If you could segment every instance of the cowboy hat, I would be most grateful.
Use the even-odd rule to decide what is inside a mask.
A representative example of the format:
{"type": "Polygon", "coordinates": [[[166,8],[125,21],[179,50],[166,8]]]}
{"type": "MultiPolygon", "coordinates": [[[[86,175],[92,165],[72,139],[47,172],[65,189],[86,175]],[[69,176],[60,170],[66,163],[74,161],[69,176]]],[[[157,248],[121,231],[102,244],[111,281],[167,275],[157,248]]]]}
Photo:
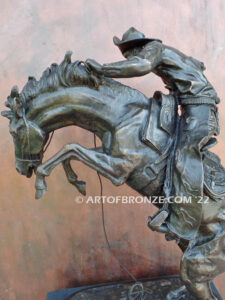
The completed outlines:
{"type": "Polygon", "coordinates": [[[149,42],[153,41],[157,41],[162,42],[161,40],[152,38],[146,38],[144,34],[140,32],[133,27],[131,27],[124,33],[121,41],[118,37],[114,36],[113,41],[116,46],[118,46],[122,53],[126,52],[127,50],[136,46],[140,46],[144,45],[149,42]]]}

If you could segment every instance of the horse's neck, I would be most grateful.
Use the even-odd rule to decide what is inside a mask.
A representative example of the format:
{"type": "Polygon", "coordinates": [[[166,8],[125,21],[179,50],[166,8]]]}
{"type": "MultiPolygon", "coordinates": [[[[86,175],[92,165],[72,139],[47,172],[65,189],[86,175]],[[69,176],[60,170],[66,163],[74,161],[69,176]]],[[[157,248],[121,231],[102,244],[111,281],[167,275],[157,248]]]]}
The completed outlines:
{"type": "Polygon", "coordinates": [[[43,94],[36,98],[30,101],[26,116],[28,120],[35,122],[36,124],[46,132],[49,132],[70,125],[76,125],[83,128],[100,134],[106,131],[113,131],[118,124],[132,117],[135,111],[148,106],[148,99],[141,93],[128,87],[115,83],[113,87],[102,87],[98,90],[96,90],[86,87],[62,88],[53,92],[43,94]]]}
{"type": "Polygon", "coordinates": [[[46,132],[48,132],[71,125],[76,125],[90,131],[97,132],[108,131],[113,126],[112,117],[110,113],[110,103],[108,100],[108,106],[106,96],[100,98],[100,93],[93,89],[81,87],[72,88],[60,89],[54,92],[44,94],[31,101],[29,107],[27,114],[27,119],[34,122],[46,132]]]}

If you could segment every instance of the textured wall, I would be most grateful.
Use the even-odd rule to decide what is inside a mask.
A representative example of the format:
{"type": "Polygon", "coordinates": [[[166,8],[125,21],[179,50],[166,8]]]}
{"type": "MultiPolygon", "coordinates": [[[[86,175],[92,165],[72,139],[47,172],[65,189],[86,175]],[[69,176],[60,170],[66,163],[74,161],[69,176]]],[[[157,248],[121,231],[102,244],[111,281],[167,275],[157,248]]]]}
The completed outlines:
{"type": "MultiPolygon", "coordinates": [[[[225,34],[225,4],[223,0],[185,0],[181,1],[173,0],[120,0],[107,1],[101,0],[10,0],[1,0],[0,21],[0,110],[4,109],[4,102],[12,86],[17,84],[21,89],[25,83],[28,75],[40,76],[43,70],[53,62],[60,62],[67,50],[74,50],[73,59],[94,58],[100,62],[109,62],[122,59],[121,55],[111,41],[114,34],[119,36],[132,25],[143,31],[148,36],[160,38],[166,43],[205,62],[207,67],[206,75],[215,87],[222,100],[220,107],[221,134],[219,138],[219,145],[215,147],[215,152],[221,156],[224,164],[225,160],[224,148],[225,144],[225,86],[225,34]]],[[[12,141],[8,131],[8,121],[0,117],[0,152],[1,157],[0,184],[0,300],[16,300],[45,299],[46,291],[83,284],[123,279],[127,277],[110,255],[106,247],[101,226],[101,211],[99,205],[76,204],[74,199],[78,192],[67,183],[60,165],[47,180],[48,193],[39,201],[34,201],[34,178],[26,179],[19,175],[14,168],[14,157],[12,141]]],[[[166,243],[163,236],[149,231],[146,226],[146,219],[155,209],[148,205],[109,205],[105,205],[107,229],[113,249],[124,264],[138,277],[158,276],[177,272],[181,253],[173,242],[166,243]]],[[[48,152],[48,157],[57,151],[67,142],[78,142],[87,147],[93,147],[93,135],[78,128],[67,128],[56,133],[48,152]]],[[[150,97],[156,89],[164,90],[160,79],[151,74],[142,78],[121,81],[140,90],[150,97]]],[[[99,185],[96,173],[78,162],[73,164],[81,178],[87,181],[87,195],[99,195],[99,185]]],[[[124,185],[116,189],[108,180],[103,180],[105,195],[136,195],[136,193],[124,185]]],[[[225,297],[224,274],[215,280],[221,292],[225,297]]]]}

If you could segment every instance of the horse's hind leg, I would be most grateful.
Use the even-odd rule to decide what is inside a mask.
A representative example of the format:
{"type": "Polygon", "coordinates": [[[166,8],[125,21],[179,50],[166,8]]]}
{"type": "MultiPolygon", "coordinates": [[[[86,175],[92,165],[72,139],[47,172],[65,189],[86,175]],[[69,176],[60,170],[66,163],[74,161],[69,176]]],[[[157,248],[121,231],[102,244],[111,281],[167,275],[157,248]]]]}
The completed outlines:
{"type": "MultiPolygon", "coordinates": [[[[210,287],[210,281],[208,280],[202,282],[198,282],[199,280],[193,277],[193,273],[189,270],[192,268],[196,268],[196,270],[199,266],[195,261],[194,263],[194,259],[183,258],[181,264],[181,268],[180,273],[182,280],[185,284],[190,293],[196,297],[196,299],[203,300],[218,300],[218,299],[213,293],[210,287]]],[[[206,269],[205,272],[207,273],[206,269]]]]}
{"type": "Polygon", "coordinates": [[[185,284],[187,288],[197,299],[206,300],[219,300],[220,298],[215,295],[211,288],[211,281],[218,275],[224,271],[225,263],[224,252],[223,248],[225,239],[224,235],[222,236],[199,245],[188,247],[183,256],[181,262],[180,274],[182,280],[185,284]]]}

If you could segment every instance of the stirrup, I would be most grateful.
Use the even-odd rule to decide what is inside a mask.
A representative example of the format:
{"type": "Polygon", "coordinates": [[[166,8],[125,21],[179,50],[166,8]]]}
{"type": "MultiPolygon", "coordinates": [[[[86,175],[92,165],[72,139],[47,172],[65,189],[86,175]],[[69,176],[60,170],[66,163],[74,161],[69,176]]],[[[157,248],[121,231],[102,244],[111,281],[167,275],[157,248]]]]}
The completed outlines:
{"type": "Polygon", "coordinates": [[[167,218],[169,214],[168,210],[163,210],[157,213],[152,217],[149,217],[148,220],[148,224],[149,228],[153,230],[154,231],[155,231],[164,223],[167,218]]]}

